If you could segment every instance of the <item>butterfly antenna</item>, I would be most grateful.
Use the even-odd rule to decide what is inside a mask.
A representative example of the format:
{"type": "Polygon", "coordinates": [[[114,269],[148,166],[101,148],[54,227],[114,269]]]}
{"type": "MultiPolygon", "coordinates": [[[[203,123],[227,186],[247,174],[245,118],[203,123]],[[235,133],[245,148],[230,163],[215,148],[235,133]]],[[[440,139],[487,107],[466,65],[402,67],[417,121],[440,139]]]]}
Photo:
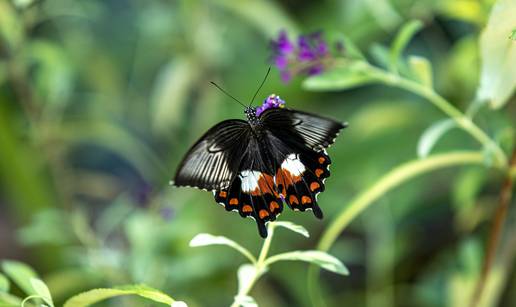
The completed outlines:
{"type": "Polygon", "coordinates": [[[254,100],[262,87],[267,79],[271,69],[271,67],[269,67],[265,76],[262,82],[252,98],[249,106],[251,106],[254,101],[254,100]]]}
{"type": "Polygon", "coordinates": [[[247,107],[244,104],[234,97],[227,92],[219,86],[214,82],[209,82],[213,85],[229,97],[236,101],[237,102],[244,107],[247,107]]]}

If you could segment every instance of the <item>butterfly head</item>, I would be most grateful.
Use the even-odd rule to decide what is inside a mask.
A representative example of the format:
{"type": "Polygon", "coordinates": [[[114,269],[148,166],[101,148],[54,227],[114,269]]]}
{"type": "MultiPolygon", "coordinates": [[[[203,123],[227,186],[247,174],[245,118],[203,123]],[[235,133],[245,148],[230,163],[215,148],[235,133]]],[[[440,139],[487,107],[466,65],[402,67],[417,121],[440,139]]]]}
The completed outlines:
{"type": "Polygon", "coordinates": [[[258,121],[257,111],[256,107],[247,107],[243,110],[246,115],[248,122],[252,125],[257,125],[259,120],[258,121]]]}

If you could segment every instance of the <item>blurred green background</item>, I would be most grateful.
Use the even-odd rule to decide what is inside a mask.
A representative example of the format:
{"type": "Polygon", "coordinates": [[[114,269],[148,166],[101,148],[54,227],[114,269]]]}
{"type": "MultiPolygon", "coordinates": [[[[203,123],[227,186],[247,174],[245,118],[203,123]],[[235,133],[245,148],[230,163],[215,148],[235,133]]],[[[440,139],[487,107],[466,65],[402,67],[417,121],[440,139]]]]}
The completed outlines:
{"type": "MultiPolygon", "coordinates": [[[[190,248],[187,243],[199,232],[224,235],[257,252],[262,243],[253,221],[225,211],[214,203],[211,193],[168,186],[180,159],[194,141],[207,129],[225,118],[243,118],[243,109],[211,86],[208,81],[215,81],[242,100],[249,100],[271,61],[269,43],[283,28],[294,34],[319,30],[343,32],[370,56],[381,51],[380,44],[390,44],[400,26],[411,18],[424,21],[424,27],[409,44],[406,52],[428,57],[433,65],[436,90],[463,111],[474,97],[479,80],[479,35],[487,21],[493,1],[485,0],[270,1],[188,0],[181,1],[89,0],[0,0],[0,259],[16,259],[30,264],[46,281],[58,306],[69,297],[87,289],[132,283],[146,283],[194,306],[229,306],[236,292],[236,270],[244,258],[223,247],[190,248]]],[[[412,180],[390,193],[353,221],[329,252],[347,264],[352,275],[345,277],[323,272],[318,280],[328,306],[457,306],[476,279],[483,260],[484,247],[502,181],[500,175],[485,168],[468,166],[438,171],[412,180]]],[[[435,121],[445,118],[434,106],[407,92],[378,85],[328,93],[303,91],[300,78],[289,84],[282,83],[275,68],[259,96],[261,100],[272,92],[280,95],[290,107],[326,115],[351,123],[329,150],[334,165],[325,191],[318,199],[326,218],[319,222],[312,215],[286,210],[280,218],[306,226],[312,236],[307,240],[287,232],[279,232],[273,241],[272,252],[315,248],[322,232],[355,195],[400,163],[416,158],[416,147],[421,133],[435,121]]],[[[261,306],[311,306],[307,289],[307,264],[286,262],[273,267],[251,292],[261,306]]],[[[515,126],[516,104],[510,103],[501,111],[481,110],[475,121],[490,135],[500,135],[515,126]]],[[[435,148],[436,153],[453,149],[478,149],[478,144],[462,131],[452,130],[435,148]]],[[[506,278],[498,284],[497,306],[516,306],[516,273],[511,265],[506,278]]],[[[149,306],[148,302],[131,298],[106,302],[105,306],[149,306]]],[[[511,210],[508,221],[510,230],[516,216],[511,210]]]]}

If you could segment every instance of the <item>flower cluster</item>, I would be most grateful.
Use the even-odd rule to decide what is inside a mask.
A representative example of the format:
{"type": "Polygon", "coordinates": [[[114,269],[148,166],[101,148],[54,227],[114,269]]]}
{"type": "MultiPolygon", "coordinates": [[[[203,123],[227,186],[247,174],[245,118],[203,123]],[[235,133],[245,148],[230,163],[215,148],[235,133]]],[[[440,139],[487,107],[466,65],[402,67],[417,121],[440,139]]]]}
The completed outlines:
{"type": "Polygon", "coordinates": [[[299,36],[296,45],[291,41],[285,31],[281,31],[277,39],[271,43],[274,55],[274,65],[280,70],[281,78],[284,82],[288,82],[296,75],[316,75],[321,73],[325,68],[325,60],[330,56],[327,42],[323,38],[321,32],[316,32],[311,34],[299,36]]]}
{"type": "Polygon", "coordinates": [[[276,108],[280,108],[284,107],[285,101],[283,100],[278,96],[274,94],[270,94],[264,101],[262,105],[256,109],[256,115],[259,116],[265,111],[268,109],[276,108]]]}

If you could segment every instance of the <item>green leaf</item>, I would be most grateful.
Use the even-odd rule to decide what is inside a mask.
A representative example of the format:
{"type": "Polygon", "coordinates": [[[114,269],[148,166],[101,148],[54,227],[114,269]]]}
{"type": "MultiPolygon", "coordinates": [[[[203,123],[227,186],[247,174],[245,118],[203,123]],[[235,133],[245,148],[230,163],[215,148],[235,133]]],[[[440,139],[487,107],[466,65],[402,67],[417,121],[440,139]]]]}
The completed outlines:
{"type": "Polygon", "coordinates": [[[423,24],[420,20],[412,20],[403,25],[401,29],[398,33],[391,47],[390,54],[390,67],[389,65],[391,71],[397,73],[399,68],[398,63],[401,57],[404,50],[410,41],[417,32],[422,28],[423,24]]]}
{"type": "Polygon", "coordinates": [[[0,292],[8,292],[10,288],[10,284],[8,278],[7,280],[6,276],[0,273],[0,292]]]}
{"type": "Polygon", "coordinates": [[[38,278],[34,270],[25,264],[17,261],[6,260],[2,262],[2,268],[5,273],[16,285],[28,295],[36,294],[35,293],[31,283],[31,278],[38,278]]]}
{"type": "Polygon", "coordinates": [[[158,290],[142,285],[130,285],[126,286],[122,286],[113,288],[103,288],[95,289],[76,295],[65,302],[64,307],[80,307],[89,306],[95,303],[114,297],[130,295],[137,295],[159,303],[171,305],[175,302],[172,298],[158,290]]]}
{"type": "Polygon", "coordinates": [[[284,253],[272,256],[265,261],[266,265],[269,265],[275,262],[288,260],[289,261],[303,261],[312,263],[317,265],[326,270],[342,275],[350,275],[348,270],[341,261],[325,252],[319,251],[311,250],[309,251],[296,251],[284,253]]]}
{"type": "Polygon", "coordinates": [[[37,278],[31,278],[30,281],[32,287],[36,293],[36,294],[40,296],[43,301],[47,304],[52,307],[54,306],[52,298],[49,290],[46,284],[41,280],[37,278]]]}
{"type": "Polygon", "coordinates": [[[427,157],[430,152],[440,138],[447,132],[458,125],[456,123],[453,119],[446,119],[435,123],[425,130],[419,140],[417,150],[419,158],[423,158],[427,157]]]}
{"type": "Polygon", "coordinates": [[[387,69],[390,65],[390,53],[389,49],[382,45],[377,43],[373,43],[369,49],[369,53],[372,58],[374,63],[377,65],[387,69]]]}
{"type": "Polygon", "coordinates": [[[516,29],[514,29],[514,31],[513,29],[510,35],[509,38],[510,39],[514,41],[516,41],[516,29]]]}
{"type": "Polygon", "coordinates": [[[286,228],[290,230],[300,234],[308,238],[309,236],[309,232],[302,226],[295,224],[291,222],[283,221],[277,221],[279,222],[274,222],[276,228],[277,227],[281,227],[286,228]]]}
{"type": "Polygon", "coordinates": [[[189,245],[192,247],[196,247],[214,245],[225,245],[230,247],[236,250],[248,258],[251,262],[255,263],[256,261],[255,257],[251,254],[248,250],[237,243],[223,236],[214,236],[210,234],[202,233],[197,235],[191,240],[189,245]]]}
{"type": "Polygon", "coordinates": [[[372,83],[376,80],[367,73],[368,64],[363,61],[347,61],[338,64],[342,64],[319,75],[312,76],[304,80],[303,84],[303,88],[314,91],[334,91],[348,89],[357,87],[372,83]]]}
{"type": "Polygon", "coordinates": [[[3,307],[18,307],[21,305],[22,299],[18,297],[8,293],[2,292],[0,292],[0,306],[3,307]]]}
{"type": "Polygon", "coordinates": [[[361,51],[349,37],[341,32],[330,32],[328,35],[328,41],[333,42],[342,42],[344,47],[344,51],[346,58],[354,59],[359,60],[366,60],[365,56],[364,55],[361,51]]]}
{"type": "Polygon", "coordinates": [[[408,60],[411,71],[419,82],[427,87],[432,88],[433,84],[432,68],[430,62],[426,58],[417,56],[409,56],[408,60]]]}
{"type": "Polygon", "coordinates": [[[507,38],[507,33],[509,33],[514,29],[516,22],[516,1],[510,0],[499,0],[493,7],[486,27],[480,37],[480,48],[482,64],[481,69],[480,85],[477,94],[478,99],[488,101],[489,105],[495,110],[504,106],[516,89],[516,42],[507,38]]]}

